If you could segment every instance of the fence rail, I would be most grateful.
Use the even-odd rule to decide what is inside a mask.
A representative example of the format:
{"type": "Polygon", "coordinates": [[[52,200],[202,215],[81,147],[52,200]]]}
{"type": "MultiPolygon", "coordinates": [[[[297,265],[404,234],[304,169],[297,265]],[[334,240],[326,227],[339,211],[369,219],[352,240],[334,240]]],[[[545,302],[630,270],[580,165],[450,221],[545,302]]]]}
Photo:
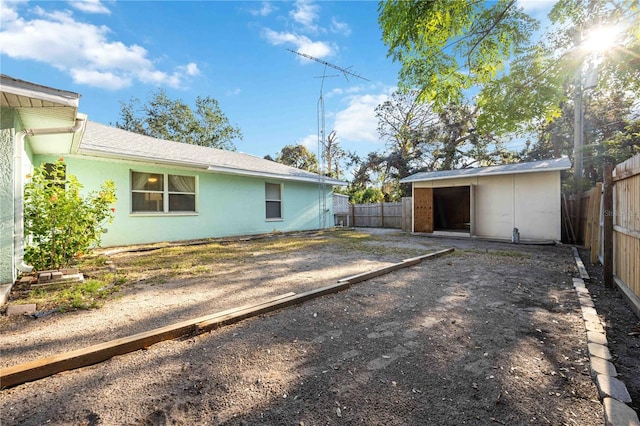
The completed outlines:
{"type": "MultiPolygon", "coordinates": [[[[579,213],[580,221],[580,229],[575,231],[579,240],[587,248],[591,248],[591,260],[594,264],[598,259],[604,263],[605,256],[604,245],[604,228],[605,216],[612,217],[613,221],[612,243],[613,273],[617,280],[640,300],[640,154],[616,166],[612,174],[613,209],[609,210],[605,207],[604,192],[600,184],[583,194],[579,213]]],[[[575,204],[570,202],[569,215],[575,217],[575,204]]]]}
{"type": "Polygon", "coordinates": [[[352,225],[356,227],[368,227],[391,228],[402,228],[402,202],[383,202],[385,203],[359,204],[350,206],[351,212],[352,225]]]}

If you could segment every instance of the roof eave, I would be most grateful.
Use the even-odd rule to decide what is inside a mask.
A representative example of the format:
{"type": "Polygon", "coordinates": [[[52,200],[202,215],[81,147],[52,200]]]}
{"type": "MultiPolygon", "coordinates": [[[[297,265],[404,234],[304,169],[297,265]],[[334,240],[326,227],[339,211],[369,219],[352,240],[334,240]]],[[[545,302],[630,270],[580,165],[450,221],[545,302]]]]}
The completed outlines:
{"type": "Polygon", "coordinates": [[[81,95],[73,92],[53,88],[32,83],[4,75],[0,79],[0,90],[14,95],[51,102],[60,105],[78,108],[81,95]]]}
{"type": "Polygon", "coordinates": [[[533,169],[510,171],[502,171],[486,173],[485,174],[481,173],[471,174],[465,175],[465,174],[449,176],[436,177],[420,178],[421,177],[413,178],[407,178],[400,180],[400,183],[409,183],[423,181],[428,181],[445,180],[465,178],[474,178],[488,176],[492,176],[516,174],[536,173],[557,171],[561,171],[570,169],[570,167],[563,166],[559,167],[555,167],[540,169],[533,169]]]}
{"type": "MultiPolygon", "coordinates": [[[[315,183],[321,183],[321,176],[315,177],[295,176],[283,174],[256,171],[241,169],[219,166],[209,166],[207,170],[213,172],[243,176],[247,176],[256,177],[278,179],[280,180],[297,181],[315,183]]],[[[332,186],[346,186],[348,183],[332,179],[325,178],[325,183],[332,186]]]]}

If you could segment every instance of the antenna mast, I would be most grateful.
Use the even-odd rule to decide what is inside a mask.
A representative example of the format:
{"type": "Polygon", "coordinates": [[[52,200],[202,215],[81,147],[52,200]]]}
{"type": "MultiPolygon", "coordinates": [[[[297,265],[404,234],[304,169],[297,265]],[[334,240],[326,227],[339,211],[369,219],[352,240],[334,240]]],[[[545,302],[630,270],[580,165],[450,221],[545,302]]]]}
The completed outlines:
{"type": "Polygon", "coordinates": [[[307,54],[286,48],[289,52],[317,62],[325,66],[321,79],[320,94],[317,107],[318,131],[318,145],[317,149],[319,160],[319,218],[319,228],[322,229],[326,228],[326,217],[327,209],[325,172],[326,168],[325,159],[326,161],[325,122],[325,114],[323,94],[324,79],[327,77],[335,77],[326,75],[326,71],[327,67],[335,69],[342,73],[348,82],[350,76],[366,81],[370,81],[356,73],[352,72],[347,68],[343,68],[307,54]]]}

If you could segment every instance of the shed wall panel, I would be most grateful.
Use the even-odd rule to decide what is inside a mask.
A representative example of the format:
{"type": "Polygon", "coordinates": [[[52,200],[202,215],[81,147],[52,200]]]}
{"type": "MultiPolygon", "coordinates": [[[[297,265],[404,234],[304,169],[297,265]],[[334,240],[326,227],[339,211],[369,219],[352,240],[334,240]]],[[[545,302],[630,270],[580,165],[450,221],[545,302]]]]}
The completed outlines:
{"type": "Polygon", "coordinates": [[[518,227],[522,240],[560,240],[561,224],[560,204],[561,200],[560,171],[504,175],[461,177],[431,181],[414,182],[414,188],[434,188],[475,185],[472,210],[475,212],[472,218],[475,236],[511,240],[513,227],[518,227]]]}

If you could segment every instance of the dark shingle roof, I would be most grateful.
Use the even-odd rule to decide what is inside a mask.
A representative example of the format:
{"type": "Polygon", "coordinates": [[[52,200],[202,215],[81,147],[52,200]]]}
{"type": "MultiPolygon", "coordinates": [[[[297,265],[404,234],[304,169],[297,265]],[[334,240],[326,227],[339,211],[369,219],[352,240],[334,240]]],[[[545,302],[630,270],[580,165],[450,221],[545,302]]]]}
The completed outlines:
{"type": "MultiPolygon", "coordinates": [[[[82,141],[78,150],[80,154],[148,162],[197,168],[219,173],[276,178],[286,180],[313,182],[319,182],[320,178],[317,174],[308,172],[268,160],[242,153],[158,139],[90,121],[88,121],[82,141]]],[[[329,178],[324,178],[325,183],[329,185],[345,185],[344,182],[329,178]]]]}

